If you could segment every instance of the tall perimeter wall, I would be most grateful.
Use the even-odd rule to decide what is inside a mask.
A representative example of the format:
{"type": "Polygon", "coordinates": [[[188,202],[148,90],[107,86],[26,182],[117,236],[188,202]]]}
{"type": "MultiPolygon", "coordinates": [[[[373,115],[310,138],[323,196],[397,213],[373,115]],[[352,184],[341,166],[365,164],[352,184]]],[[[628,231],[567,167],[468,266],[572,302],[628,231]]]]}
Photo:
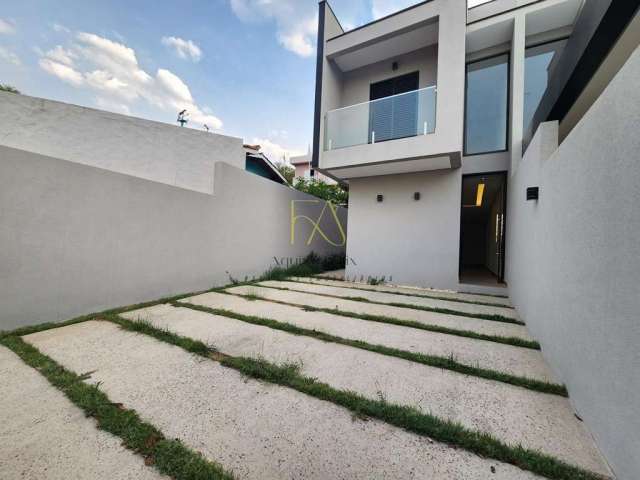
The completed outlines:
{"type": "Polygon", "coordinates": [[[618,477],[630,480],[640,478],[640,319],[640,93],[637,80],[640,76],[640,50],[634,53],[579,123],[558,147],[558,123],[541,124],[523,159],[512,174],[509,186],[507,235],[507,280],[512,301],[532,332],[541,342],[545,356],[568,387],[574,405],[591,430],[618,477]],[[526,201],[526,187],[540,187],[540,201],[526,201]]]}
{"type": "MultiPolygon", "coordinates": [[[[21,138],[21,148],[6,146],[12,133],[5,126],[0,141],[0,330],[71,318],[78,315],[230,283],[230,277],[240,279],[260,274],[278,263],[297,261],[312,251],[322,255],[344,253],[344,247],[331,245],[317,232],[308,244],[314,225],[302,217],[295,224],[293,245],[291,241],[291,207],[294,200],[295,214],[318,220],[325,202],[235,167],[243,157],[241,140],[218,135],[214,136],[161,125],[137,140],[125,131],[111,150],[92,137],[66,139],[64,130],[53,136],[48,129],[37,128],[51,141],[38,140],[31,152],[26,134],[15,131],[14,139],[21,138]],[[114,151],[139,155],[133,165],[151,165],[157,149],[163,166],[157,178],[151,179],[121,172],[129,167],[128,159],[115,155],[114,151]],[[197,173],[173,184],[166,171],[184,172],[186,168],[197,173]],[[191,154],[186,164],[171,164],[171,158],[178,159],[185,143],[191,154]],[[153,149],[153,135],[175,135],[172,141],[162,141],[153,149]],[[47,152],[74,158],[66,159],[42,153],[47,152]],[[90,142],[98,142],[91,155],[90,142]]],[[[323,233],[336,244],[342,242],[342,235],[329,208],[319,221],[323,233]]],[[[143,131],[153,123],[124,117],[124,121],[143,131]]],[[[346,233],[346,212],[341,208],[336,212],[346,233]]],[[[95,120],[96,111],[83,109],[86,121],[95,120]]],[[[105,114],[119,131],[118,115],[105,114]]],[[[56,103],[44,101],[43,105],[48,112],[56,103]]],[[[147,168],[145,176],[154,177],[154,168],[147,168]]],[[[66,106],[77,116],[77,107],[66,106]]],[[[21,116],[28,123],[33,117],[21,116]]]]}

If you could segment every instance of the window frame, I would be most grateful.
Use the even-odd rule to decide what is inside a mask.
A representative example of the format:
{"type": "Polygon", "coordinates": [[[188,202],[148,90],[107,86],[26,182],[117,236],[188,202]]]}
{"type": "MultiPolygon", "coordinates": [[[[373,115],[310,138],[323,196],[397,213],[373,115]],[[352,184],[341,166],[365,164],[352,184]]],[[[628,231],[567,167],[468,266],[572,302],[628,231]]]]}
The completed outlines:
{"type": "Polygon", "coordinates": [[[511,74],[512,50],[476,59],[465,63],[465,77],[464,100],[463,140],[463,157],[469,157],[474,156],[508,152],[511,138],[511,131],[510,127],[511,119],[511,108],[512,104],[511,97],[511,74]],[[505,135],[505,148],[490,151],[473,153],[468,153],[467,148],[467,109],[468,87],[468,70],[470,65],[500,57],[506,56],[507,74],[507,95],[505,135]]]}
{"type": "MultiPolygon", "coordinates": [[[[525,46],[524,61],[524,68],[523,70],[525,87],[523,89],[523,96],[526,92],[526,68],[527,54],[528,51],[556,43],[565,42],[562,49],[558,52],[561,56],[566,47],[566,43],[571,36],[565,35],[557,38],[540,42],[530,44],[525,46]]],[[[524,125],[524,118],[523,121],[523,138],[535,118],[535,114],[541,103],[539,102],[528,125],[524,125]]],[[[524,114],[524,99],[523,101],[523,116],[524,114]]],[[[547,91],[549,87],[547,84],[547,91]]],[[[543,96],[544,99],[544,93],[543,96]]],[[[524,141],[523,144],[524,147],[524,141]]]]}

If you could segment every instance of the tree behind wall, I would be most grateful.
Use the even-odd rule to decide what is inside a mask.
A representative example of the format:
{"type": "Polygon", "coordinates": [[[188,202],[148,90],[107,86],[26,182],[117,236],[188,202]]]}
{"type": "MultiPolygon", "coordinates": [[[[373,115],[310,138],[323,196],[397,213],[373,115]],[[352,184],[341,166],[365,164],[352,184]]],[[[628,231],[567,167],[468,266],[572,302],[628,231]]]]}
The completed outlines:
{"type": "Polygon", "coordinates": [[[276,167],[282,176],[287,180],[288,184],[292,185],[293,184],[293,180],[295,176],[295,169],[289,165],[288,165],[284,163],[277,163],[276,167]]]}
{"type": "Polygon", "coordinates": [[[347,206],[349,194],[348,189],[338,184],[328,184],[321,180],[313,179],[308,179],[300,177],[295,180],[294,188],[304,192],[331,202],[337,205],[347,206]]]}
{"type": "Polygon", "coordinates": [[[20,91],[13,87],[9,85],[4,84],[0,84],[0,91],[4,91],[6,92],[20,94],[20,91]]]}

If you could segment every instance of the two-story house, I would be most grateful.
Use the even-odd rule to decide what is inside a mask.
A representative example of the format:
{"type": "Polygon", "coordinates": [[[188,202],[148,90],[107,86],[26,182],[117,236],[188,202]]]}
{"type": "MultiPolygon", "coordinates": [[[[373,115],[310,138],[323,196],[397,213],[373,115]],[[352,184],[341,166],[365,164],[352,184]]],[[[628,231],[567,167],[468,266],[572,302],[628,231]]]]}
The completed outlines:
{"type": "MultiPolygon", "coordinates": [[[[510,219],[507,197],[510,179],[540,121],[559,119],[548,111],[536,115],[554,74],[561,80],[580,67],[587,40],[616,1],[564,0],[493,0],[469,9],[465,0],[429,0],[349,31],[344,31],[327,1],[319,4],[315,122],[312,168],[350,185],[347,277],[390,277],[397,283],[457,289],[477,289],[497,293],[504,284],[507,259],[506,250],[510,219]],[[558,61],[565,52],[565,62],[558,61]]],[[[569,129],[576,121],[563,123],[560,128],[569,129]]],[[[558,99],[554,103],[566,102],[568,93],[558,99]]],[[[585,82],[592,77],[585,70],[585,82]]]]}

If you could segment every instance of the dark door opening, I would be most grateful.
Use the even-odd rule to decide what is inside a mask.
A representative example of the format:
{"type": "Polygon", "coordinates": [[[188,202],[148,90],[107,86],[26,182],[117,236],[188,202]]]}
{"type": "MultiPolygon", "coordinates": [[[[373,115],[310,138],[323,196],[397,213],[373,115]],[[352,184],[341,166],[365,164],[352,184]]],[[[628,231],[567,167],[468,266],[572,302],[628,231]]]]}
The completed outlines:
{"type": "Polygon", "coordinates": [[[418,101],[419,72],[414,72],[382,81],[370,85],[370,101],[379,100],[370,104],[369,142],[373,143],[417,135],[418,101]],[[414,95],[407,92],[415,92],[414,95]]]}
{"type": "Polygon", "coordinates": [[[506,188],[507,176],[505,171],[500,173],[478,174],[463,176],[462,185],[461,230],[460,255],[460,282],[496,286],[504,283],[506,200],[506,188]]]}

